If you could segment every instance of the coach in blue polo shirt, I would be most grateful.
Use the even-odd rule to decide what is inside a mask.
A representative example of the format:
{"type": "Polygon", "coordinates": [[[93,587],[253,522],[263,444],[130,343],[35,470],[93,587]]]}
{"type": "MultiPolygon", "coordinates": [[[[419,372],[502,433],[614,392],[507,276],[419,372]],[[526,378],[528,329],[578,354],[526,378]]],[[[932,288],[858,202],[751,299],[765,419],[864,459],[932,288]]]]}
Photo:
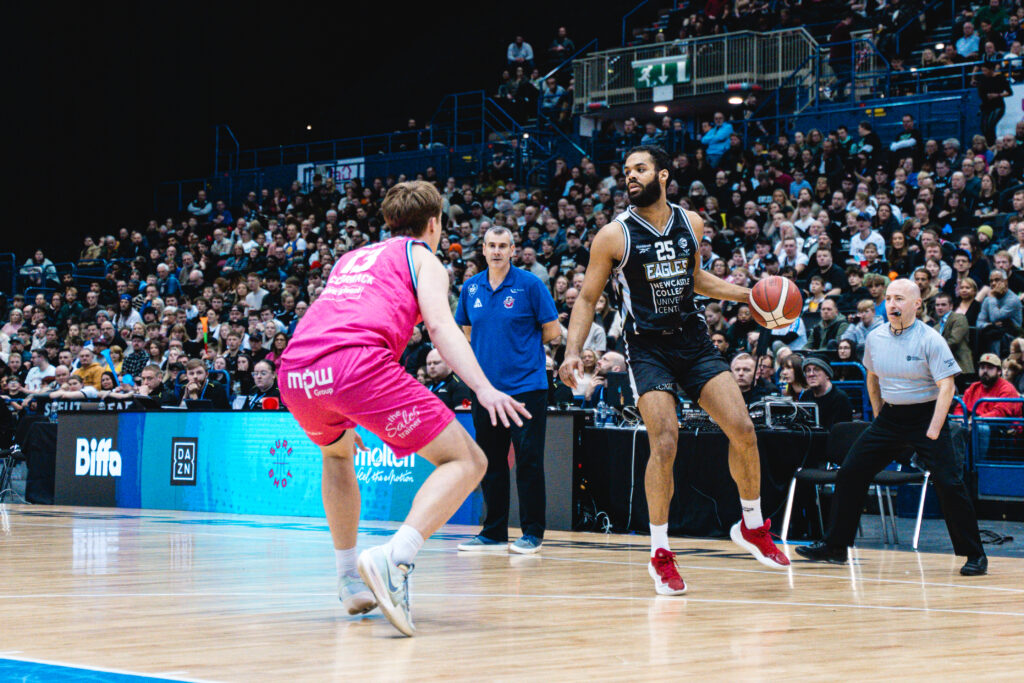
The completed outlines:
{"type": "Polygon", "coordinates": [[[547,380],[544,344],[559,337],[561,332],[552,296],[539,278],[531,273],[511,266],[513,238],[507,227],[493,227],[485,233],[483,250],[488,269],[464,283],[455,316],[456,322],[462,326],[486,376],[496,387],[524,403],[532,417],[519,427],[492,426],[488,413],[474,401],[473,416],[477,442],[488,457],[488,469],[481,483],[486,510],[483,528],[475,538],[458,546],[460,551],[511,551],[526,554],[538,552],[544,535],[546,502],[543,463],[546,424],[547,380]],[[509,547],[508,541],[510,471],[507,460],[510,442],[515,450],[522,536],[509,547]]]}

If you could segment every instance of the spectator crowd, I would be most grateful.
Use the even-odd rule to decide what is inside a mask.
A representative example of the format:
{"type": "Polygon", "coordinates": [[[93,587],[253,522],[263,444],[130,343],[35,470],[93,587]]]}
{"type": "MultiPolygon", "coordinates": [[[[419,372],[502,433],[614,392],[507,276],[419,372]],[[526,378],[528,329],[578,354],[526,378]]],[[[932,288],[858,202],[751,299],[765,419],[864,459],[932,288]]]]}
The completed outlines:
{"type": "MultiPolygon", "coordinates": [[[[963,370],[960,389],[1018,394],[1024,387],[1021,299],[1024,282],[1024,121],[1013,134],[987,138],[980,131],[968,140],[927,138],[913,117],[904,115],[898,136],[882,140],[869,120],[851,121],[832,130],[795,130],[777,137],[738,134],[740,122],[716,111],[692,137],[677,119],[608,121],[599,141],[620,156],[635,144],[660,144],[674,157],[667,197],[705,219],[697,266],[744,287],[774,274],[791,279],[804,292],[804,315],[788,327],[768,331],[756,326],[745,303],[702,301],[713,342],[733,366],[746,396],[828,394],[831,381],[859,379],[857,364],[867,333],[885,321],[884,290],[892,278],[910,278],[919,286],[924,304],[921,319],[943,333],[963,370]]],[[[40,248],[19,270],[20,292],[9,299],[0,338],[4,398],[15,413],[32,412],[53,399],[130,400],[141,395],[164,405],[199,400],[246,410],[272,405],[281,353],[343,253],[390,237],[379,211],[384,195],[403,175],[352,180],[341,186],[317,174],[307,187],[255,188],[238,207],[199,191],[180,214],[100,236],[82,236],[79,274],[59,271],[40,248]]],[[[491,226],[510,228],[515,239],[514,265],[535,274],[552,291],[564,329],[580,288],[593,236],[629,205],[621,163],[557,159],[541,186],[520,187],[509,162],[499,156],[473,178],[441,177],[429,166],[415,176],[435,184],[442,194],[446,233],[436,254],[450,273],[453,311],[463,282],[486,267],[481,252],[482,236],[491,226]]],[[[566,335],[548,345],[552,403],[594,404],[602,396],[607,374],[625,369],[619,291],[608,285],[583,351],[584,375],[574,395],[550,373],[561,361],[566,335]]],[[[456,407],[470,399],[422,331],[416,330],[401,360],[405,367],[456,407]]],[[[520,35],[508,46],[505,91],[514,99],[539,58],[520,35]]],[[[576,47],[561,28],[545,54],[548,61],[560,64],[576,47]]],[[[991,32],[1012,26],[1020,8],[987,14],[991,32]]],[[[562,111],[572,95],[556,80],[549,100],[562,111]]],[[[735,3],[737,16],[757,16],[769,3],[735,3]]],[[[804,7],[827,3],[771,3],[771,7],[804,7]]],[[[1005,66],[991,62],[991,73],[1006,76],[1005,66]]]]}

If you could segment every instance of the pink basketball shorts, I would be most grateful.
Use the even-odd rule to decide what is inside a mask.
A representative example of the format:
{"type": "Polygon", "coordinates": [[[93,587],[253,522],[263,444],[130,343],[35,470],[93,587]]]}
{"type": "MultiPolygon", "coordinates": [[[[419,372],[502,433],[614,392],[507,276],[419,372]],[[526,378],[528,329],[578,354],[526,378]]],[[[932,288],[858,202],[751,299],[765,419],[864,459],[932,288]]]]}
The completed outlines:
{"type": "Polygon", "coordinates": [[[342,437],[344,431],[359,425],[373,432],[392,448],[396,456],[401,457],[417,451],[435,439],[454,418],[454,413],[438,398],[394,360],[387,349],[375,347],[347,347],[322,357],[311,364],[300,367],[283,362],[278,377],[279,389],[283,402],[313,442],[321,446],[330,445],[342,437]]]}

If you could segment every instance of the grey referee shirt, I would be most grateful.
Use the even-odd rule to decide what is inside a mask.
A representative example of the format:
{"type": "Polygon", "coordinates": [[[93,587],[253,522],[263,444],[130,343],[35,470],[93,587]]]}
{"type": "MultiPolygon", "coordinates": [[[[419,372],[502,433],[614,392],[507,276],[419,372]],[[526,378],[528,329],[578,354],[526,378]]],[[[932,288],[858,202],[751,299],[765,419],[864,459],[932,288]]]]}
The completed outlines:
{"type": "Polygon", "coordinates": [[[866,338],[863,362],[864,366],[879,377],[880,388],[883,401],[895,405],[917,404],[936,400],[938,395],[937,381],[957,374],[961,371],[948,345],[939,332],[916,319],[913,324],[898,335],[892,334],[889,323],[884,324],[871,331],[866,338]]]}

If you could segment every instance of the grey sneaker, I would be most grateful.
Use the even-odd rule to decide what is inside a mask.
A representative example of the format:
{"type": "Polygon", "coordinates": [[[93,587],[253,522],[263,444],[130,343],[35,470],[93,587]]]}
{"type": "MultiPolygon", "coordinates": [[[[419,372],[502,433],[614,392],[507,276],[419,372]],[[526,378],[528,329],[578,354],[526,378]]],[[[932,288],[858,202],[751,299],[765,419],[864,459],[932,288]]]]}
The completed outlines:
{"type": "Polygon", "coordinates": [[[411,619],[409,595],[408,578],[413,569],[413,565],[395,565],[391,560],[386,547],[382,545],[364,551],[359,555],[357,566],[360,576],[373,593],[381,610],[395,628],[407,636],[414,636],[415,628],[411,619]]]}
{"type": "Polygon", "coordinates": [[[505,541],[496,541],[479,535],[457,546],[458,551],[477,552],[506,552],[509,544],[505,541]]]}
{"type": "Polygon", "coordinates": [[[341,576],[338,580],[338,597],[350,615],[364,614],[371,611],[377,606],[377,602],[369,588],[359,577],[341,576]]]}
{"type": "Polygon", "coordinates": [[[543,540],[531,535],[524,535],[510,546],[511,551],[522,554],[532,554],[536,553],[540,550],[543,540]]]}

